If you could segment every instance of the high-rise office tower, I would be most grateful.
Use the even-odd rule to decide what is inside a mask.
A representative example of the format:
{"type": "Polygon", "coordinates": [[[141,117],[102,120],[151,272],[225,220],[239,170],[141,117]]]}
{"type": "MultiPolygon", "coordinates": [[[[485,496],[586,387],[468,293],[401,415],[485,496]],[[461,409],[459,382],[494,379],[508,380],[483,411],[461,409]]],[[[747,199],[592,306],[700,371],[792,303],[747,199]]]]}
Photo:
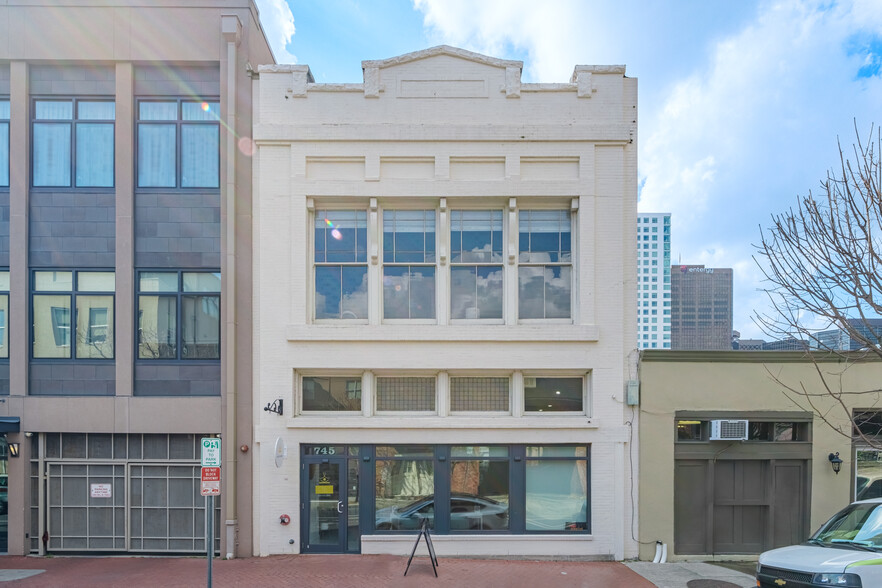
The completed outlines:
{"type": "Polygon", "coordinates": [[[702,265],[673,265],[671,269],[671,348],[677,350],[726,350],[732,348],[733,317],[733,270],[729,268],[707,268],[702,265]]]}
{"type": "Polygon", "coordinates": [[[670,238],[670,213],[638,213],[637,244],[638,264],[637,294],[637,328],[639,349],[671,349],[671,305],[670,238]]]}

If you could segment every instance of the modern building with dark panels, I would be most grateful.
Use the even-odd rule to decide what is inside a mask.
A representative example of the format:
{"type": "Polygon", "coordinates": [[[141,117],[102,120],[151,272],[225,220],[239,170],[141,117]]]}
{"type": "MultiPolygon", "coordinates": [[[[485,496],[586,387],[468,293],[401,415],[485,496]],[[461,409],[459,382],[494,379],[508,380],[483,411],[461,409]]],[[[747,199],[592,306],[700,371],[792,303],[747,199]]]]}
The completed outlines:
{"type": "Polygon", "coordinates": [[[673,265],[671,269],[671,348],[677,350],[727,350],[732,348],[733,318],[733,273],[731,268],[706,268],[702,265],[673,265]]]}
{"type": "Polygon", "coordinates": [[[238,449],[252,440],[251,377],[251,64],[273,62],[253,0],[145,2],[122,0],[95,3],[10,0],[0,5],[0,459],[0,550],[11,554],[92,552],[205,553],[205,502],[200,493],[200,437],[221,435],[224,441],[222,495],[216,515],[216,549],[226,555],[251,554],[251,457],[238,449]]]}

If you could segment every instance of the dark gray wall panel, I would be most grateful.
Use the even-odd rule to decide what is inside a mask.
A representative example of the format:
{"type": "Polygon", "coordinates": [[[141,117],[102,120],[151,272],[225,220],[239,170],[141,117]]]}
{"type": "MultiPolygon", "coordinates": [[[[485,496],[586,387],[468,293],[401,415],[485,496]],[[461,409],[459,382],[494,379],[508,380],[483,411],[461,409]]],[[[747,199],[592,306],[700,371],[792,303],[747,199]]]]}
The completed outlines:
{"type": "Polygon", "coordinates": [[[111,65],[97,65],[32,65],[30,69],[31,94],[38,96],[45,95],[84,96],[115,96],[115,67],[111,65]]]}
{"type": "Polygon", "coordinates": [[[219,396],[221,392],[221,375],[220,364],[192,364],[182,363],[170,364],[136,363],[135,370],[134,396],[219,396]]]}
{"type": "Polygon", "coordinates": [[[62,268],[85,267],[115,267],[115,202],[113,193],[47,192],[33,192],[30,196],[29,237],[29,262],[31,267],[57,267],[62,268]]]}
{"type": "Polygon", "coordinates": [[[0,95],[8,96],[10,93],[10,70],[8,64],[0,64],[0,95]]]}
{"type": "Polygon", "coordinates": [[[0,396],[8,396],[10,391],[9,376],[9,363],[2,363],[0,366],[0,396]]]}
{"type": "Polygon", "coordinates": [[[115,392],[115,366],[113,362],[92,363],[75,361],[43,363],[31,362],[29,369],[30,374],[29,394],[33,396],[57,395],[70,396],[113,396],[115,392]]]}
{"type": "Polygon", "coordinates": [[[135,70],[135,96],[155,96],[214,97],[220,95],[220,64],[212,66],[180,66],[164,65],[160,66],[144,65],[136,65],[135,70]]]}
{"type": "Polygon", "coordinates": [[[135,196],[135,266],[142,268],[220,268],[220,193],[184,193],[167,194],[140,193],[135,196]]]}

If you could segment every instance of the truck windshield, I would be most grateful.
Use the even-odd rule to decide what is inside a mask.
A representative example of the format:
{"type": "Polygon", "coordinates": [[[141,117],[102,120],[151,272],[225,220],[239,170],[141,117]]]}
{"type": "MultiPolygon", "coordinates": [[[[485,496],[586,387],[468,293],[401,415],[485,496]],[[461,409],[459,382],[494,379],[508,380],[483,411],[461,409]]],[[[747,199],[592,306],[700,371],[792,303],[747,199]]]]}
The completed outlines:
{"type": "Polygon", "coordinates": [[[835,515],[816,532],[809,541],[813,543],[838,544],[842,546],[865,550],[869,548],[875,550],[882,550],[882,503],[859,503],[850,505],[835,515]]]}

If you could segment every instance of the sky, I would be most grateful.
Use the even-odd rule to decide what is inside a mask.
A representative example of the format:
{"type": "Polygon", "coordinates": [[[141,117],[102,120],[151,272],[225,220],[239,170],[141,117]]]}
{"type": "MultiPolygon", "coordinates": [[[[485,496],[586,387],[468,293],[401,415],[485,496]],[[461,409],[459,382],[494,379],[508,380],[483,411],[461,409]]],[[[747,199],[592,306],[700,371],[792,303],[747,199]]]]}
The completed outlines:
{"type": "Polygon", "coordinates": [[[771,217],[795,206],[800,195],[819,194],[820,182],[839,165],[839,143],[848,154],[858,131],[865,138],[882,117],[882,0],[544,0],[255,0],[278,63],[308,64],[317,83],[362,82],[361,61],[387,58],[445,43],[499,58],[522,60],[524,82],[568,82],[576,64],[624,64],[639,84],[638,162],[640,211],[672,213],[672,262],[734,269],[734,327],[745,338],[767,338],[753,320],[755,311],[768,312],[767,284],[754,258],[762,229],[771,226],[771,217]]]}

